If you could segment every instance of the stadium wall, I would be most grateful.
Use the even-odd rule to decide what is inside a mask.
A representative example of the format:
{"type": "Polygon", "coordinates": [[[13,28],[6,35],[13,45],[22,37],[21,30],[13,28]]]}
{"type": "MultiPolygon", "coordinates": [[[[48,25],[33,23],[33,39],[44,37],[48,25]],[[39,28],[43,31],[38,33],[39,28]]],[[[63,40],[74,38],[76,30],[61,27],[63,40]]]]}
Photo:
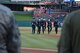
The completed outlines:
{"type": "Polygon", "coordinates": [[[13,11],[13,12],[15,15],[18,14],[18,15],[26,15],[26,18],[27,18],[27,15],[29,15],[30,16],[30,19],[28,19],[28,20],[26,19],[26,20],[24,20],[24,16],[21,17],[21,18],[19,17],[19,18],[18,17],[16,17],[17,21],[16,22],[18,26],[20,26],[20,27],[31,27],[31,19],[32,19],[33,13],[32,11],[31,12],[24,12],[24,11],[13,11]],[[20,20],[18,20],[20,18],[20,20]],[[17,18],[18,18],[18,19],[17,18]]]}
{"type": "Polygon", "coordinates": [[[31,21],[17,21],[17,25],[21,27],[31,27],[31,21]]]}

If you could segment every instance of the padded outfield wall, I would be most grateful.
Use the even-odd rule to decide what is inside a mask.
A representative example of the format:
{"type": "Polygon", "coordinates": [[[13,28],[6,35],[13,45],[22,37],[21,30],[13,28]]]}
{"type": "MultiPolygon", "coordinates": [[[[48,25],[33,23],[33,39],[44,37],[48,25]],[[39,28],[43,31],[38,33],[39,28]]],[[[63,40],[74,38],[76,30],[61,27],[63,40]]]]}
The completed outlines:
{"type": "Polygon", "coordinates": [[[33,13],[34,12],[27,12],[19,11],[15,11],[13,12],[16,18],[17,25],[23,27],[27,27],[25,26],[30,27],[31,26],[31,22],[33,15],[32,17],[33,13]]]}

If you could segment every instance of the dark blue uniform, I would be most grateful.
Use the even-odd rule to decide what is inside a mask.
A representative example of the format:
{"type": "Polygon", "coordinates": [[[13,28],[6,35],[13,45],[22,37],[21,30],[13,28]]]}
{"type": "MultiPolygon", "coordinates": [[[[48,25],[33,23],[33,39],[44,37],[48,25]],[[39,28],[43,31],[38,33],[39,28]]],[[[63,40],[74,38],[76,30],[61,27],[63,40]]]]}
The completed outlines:
{"type": "Polygon", "coordinates": [[[42,19],[40,22],[41,22],[41,26],[43,34],[44,34],[45,28],[45,20],[42,19]]]}
{"type": "Polygon", "coordinates": [[[38,27],[37,33],[40,34],[41,30],[41,20],[39,18],[37,21],[37,29],[38,27]]]}
{"type": "Polygon", "coordinates": [[[46,29],[46,21],[47,20],[43,19],[44,23],[44,32],[46,29]]]}
{"type": "Polygon", "coordinates": [[[48,25],[47,28],[48,26],[48,35],[52,30],[52,23],[50,19],[47,21],[48,25]]]}
{"type": "Polygon", "coordinates": [[[36,20],[34,18],[32,21],[32,34],[35,34],[36,24],[36,20]]]}
{"type": "Polygon", "coordinates": [[[54,21],[54,25],[56,34],[58,33],[58,20],[56,18],[54,21]]]}

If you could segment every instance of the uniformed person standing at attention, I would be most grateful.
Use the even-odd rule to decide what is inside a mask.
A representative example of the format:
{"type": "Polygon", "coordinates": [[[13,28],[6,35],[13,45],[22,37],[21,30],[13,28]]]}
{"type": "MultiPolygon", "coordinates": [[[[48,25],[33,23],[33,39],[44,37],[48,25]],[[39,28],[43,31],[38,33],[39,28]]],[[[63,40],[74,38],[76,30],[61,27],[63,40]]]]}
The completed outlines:
{"type": "Polygon", "coordinates": [[[56,34],[58,33],[58,19],[55,19],[54,21],[54,25],[56,34]]]}
{"type": "Polygon", "coordinates": [[[44,35],[45,27],[45,21],[42,17],[41,19],[41,23],[40,21],[41,25],[42,32],[44,35]]]}
{"type": "Polygon", "coordinates": [[[40,34],[41,32],[41,20],[40,17],[37,21],[37,25],[38,31],[37,29],[37,34],[40,34]]]}
{"type": "Polygon", "coordinates": [[[9,8],[4,6],[0,4],[0,53],[20,53],[20,48],[21,50],[20,46],[21,44],[20,37],[20,33],[17,25],[16,24],[15,17],[12,12],[9,8]]]}
{"type": "Polygon", "coordinates": [[[44,17],[43,21],[44,23],[44,32],[46,29],[46,19],[44,17]]]}
{"type": "Polygon", "coordinates": [[[35,34],[36,26],[36,22],[35,18],[33,18],[32,23],[32,34],[35,34]]]}
{"type": "Polygon", "coordinates": [[[48,35],[52,30],[52,22],[49,18],[47,22],[48,23],[47,28],[48,26],[48,35]]]}

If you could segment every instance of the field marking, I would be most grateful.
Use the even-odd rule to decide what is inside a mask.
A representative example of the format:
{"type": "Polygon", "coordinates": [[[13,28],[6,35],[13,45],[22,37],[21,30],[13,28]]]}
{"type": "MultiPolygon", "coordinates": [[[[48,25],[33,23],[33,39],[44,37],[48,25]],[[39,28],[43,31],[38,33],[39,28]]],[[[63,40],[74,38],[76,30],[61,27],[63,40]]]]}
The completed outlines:
{"type": "Polygon", "coordinates": [[[39,51],[37,50],[48,51],[53,51],[57,52],[57,50],[54,50],[46,49],[34,48],[22,48],[20,49],[27,50],[34,50],[39,51]]]}

